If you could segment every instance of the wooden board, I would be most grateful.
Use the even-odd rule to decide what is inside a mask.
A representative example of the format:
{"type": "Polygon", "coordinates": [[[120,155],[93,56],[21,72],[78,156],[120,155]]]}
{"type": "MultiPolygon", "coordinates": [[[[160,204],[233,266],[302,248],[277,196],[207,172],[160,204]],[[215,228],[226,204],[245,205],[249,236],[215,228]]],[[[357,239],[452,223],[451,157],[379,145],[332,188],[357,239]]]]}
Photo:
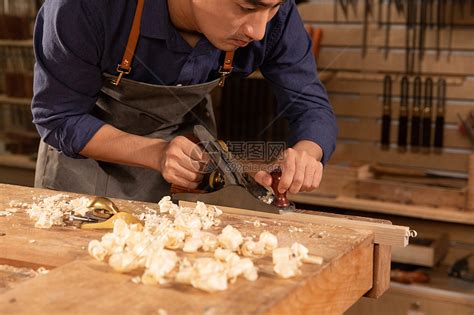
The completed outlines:
{"type": "Polygon", "coordinates": [[[392,254],[392,260],[395,262],[430,267],[435,267],[446,254],[449,246],[449,236],[445,233],[438,233],[435,235],[430,235],[419,233],[416,240],[411,244],[404,248],[394,248],[392,254]]]}
{"type": "MultiPolygon", "coordinates": [[[[356,140],[376,143],[380,142],[381,136],[381,122],[376,119],[358,119],[348,118],[350,119],[339,118],[338,123],[339,132],[338,137],[339,140],[356,140]]],[[[456,125],[445,125],[444,132],[444,148],[453,148],[470,149],[472,145],[468,138],[461,135],[456,125]]],[[[392,117],[390,136],[390,143],[397,144],[398,130],[398,117],[392,117]]],[[[410,128],[407,135],[411,134],[410,128]]],[[[396,112],[392,110],[394,115],[396,112]]]]}
{"type": "MultiPolygon", "coordinates": [[[[364,1],[358,1],[355,7],[350,3],[346,18],[340,6],[338,7],[336,21],[334,19],[335,7],[333,1],[311,1],[311,2],[298,5],[298,10],[302,18],[305,22],[326,23],[362,23],[364,18],[364,1]]],[[[474,17],[466,12],[462,13],[455,9],[453,20],[454,25],[474,25],[474,17]]],[[[406,19],[406,15],[397,13],[392,2],[392,23],[401,25],[405,23],[406,19]]],[[[377,24],[377,15],[379,3],[374,1],[373,11],[375,14],[369,16],[369,24],[377,24]]],[[[388,3],[384,2],[382,5],[383,12],[385,12],[388,3]]],[[[467,6],[465,11],[468,11],[467,6]]]]}
{"type": "MultiPolygon", "coordinates": [[[[368,220],[364,218],[353,217],[349,217],[312,211],[292,212],[285,212],[281,214],[277,214],[247,210],[236,208],[222,206],[218,205],[219,208],[227,214],[244,214],[262,218],[268,218],[276,220],[285,220],[293,222],[310,223],[339,226],[348,228],[368,230],[373,231],[375,244],[404,247],[408,245],[409,237],[409,228],[402,226],[395,226],[388,222],[381,223],[373,220],[368,220]]],[[[194,206],[195,203],[182,201],[179,205],[188,206],[194,206]]]]}
{"type": "Polygon", "coordinates": [[[448,208],[456,210],[464,210],[466,202],[466,193],[465,188],[461,189],[414,184],[405,183],[394,181],[375,179],[366,179],[356,181],[356,197],[362,199],[376,200],[392,202],[397,202],[403,204],[408,204],[426,206],[437,208],[448,208]]]}
{"type": "MultiPolygon", "coordinates": [[[[55,268],[47,275],[26,281],[0,296],[0,314],[38,313],[85,312],[96,314],[113,313],[151,313],[163,308],[171,314],[261,314],[275,314],[285,312],[297,314],[340,314],[356,301],[373,286],[374,234],[369,231],[337,226],[295,222],[284,219],[259,218],[260,222],[267,225],[256,228],[253,223],[256,218],[248,214],[223,214],[222,225],[231,224],[247,235],[257,235],[265,229],[277,234],[282,245],[289,245],[296,240],[308,246],[311,253],[324,257],[324,265],[303,265],[303,276],[287,280],[277,279],[272,273],[271,257],[266,257],[256,262],[260,269],[260,279],[255,282],[239,280],[225,292],[213,294],[204,293],[198,290],[180,285],[172,285],[164,287],[149,287],[130,283],[131,276],[115,273],[105,264],[93,261],[87,254],[85,246],[89,240],[100,238],[101,232],[67,228],[54,228],[50,230],[36,230],[23,212],[7,217],[0,217],[0,231],[6,235],[0,237],[0,260],[21,266],[36,266],[43,265],[55,268]],[[292,227],[299,228],[302,232],[289,232],[292,227]]],[[[33,197],[53,195],[57,192],[6,185],[0,185],[0,210],[7,208],[10,200],[31,202],[33,197]]],[[[143,211],[145,207],[158,208],[157,204],[116,200],[118,206],[136,212],[143,211]]]]}
{"type": "Polygon", "coordinates": [[[440,170],[466,173],[468,168],[469,154],[462,152],[452,152],[445,150],[439,154],[434,152],[428,153],[410,151],[402,153],[397,151],[396,147],[391,147],[390,150],[382,150],[380,146],[376,143],[363,142],[357,143],[339,143],[335,152],[332,157],[332,161],[362,161],[368,163],[379,163],[387,165],[400,166],[409,166],[427,169],[440,170]]]}

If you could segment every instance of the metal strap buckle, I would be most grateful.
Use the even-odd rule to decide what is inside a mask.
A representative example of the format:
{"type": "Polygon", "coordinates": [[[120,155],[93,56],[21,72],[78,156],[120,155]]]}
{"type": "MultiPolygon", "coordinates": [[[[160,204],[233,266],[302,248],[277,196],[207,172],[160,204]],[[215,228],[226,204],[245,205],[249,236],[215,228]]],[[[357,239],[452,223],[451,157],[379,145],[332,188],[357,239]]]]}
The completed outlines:
{"type": "Polygon", "coordinates": [[[224,68],[222,65],[219,69],[219,74],[221,74],[221,78],[219,82],[219,87],[224,87],[225,83],[225,80],[228,75],[230,75],[233,69],[233,67],[231,67],[228,71],[224,70],[224,68]]]}
{"type": "Polygon", "coordinates": [[[119,85],[121,80],[123,76],[124,75],[128,75],[131,71],[131,67],[127,69],[122,68],[120,64],[117,67],[116,71],[119,73],[118,77],[114,80],[112,82],[113,85],[117,86],[119,85]]]}

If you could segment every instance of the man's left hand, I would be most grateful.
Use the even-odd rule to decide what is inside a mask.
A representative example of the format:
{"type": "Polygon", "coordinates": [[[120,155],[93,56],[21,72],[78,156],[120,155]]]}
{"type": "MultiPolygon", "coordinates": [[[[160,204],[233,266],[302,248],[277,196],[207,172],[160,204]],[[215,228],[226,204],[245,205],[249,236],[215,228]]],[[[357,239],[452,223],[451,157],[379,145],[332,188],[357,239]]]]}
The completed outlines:
{"type": "MultiPolygon", "coordinates": [[[[276,164],[282,168],[282,174],[278,189],[281,194],[287,191],[291,193],[306,192],[311,191],[319,187],[322,178],[323,170],[323,166],[321,161],[323,153],[321,147],[313,142],[305,140],[299,142],[294,146],[285,150],[283,154],[283,158],[276,164]]],[[[269,187],[272,183],[272,177],[268,172],[260,171],[255,174],[255,180],[260,184],[269,187]]]]}

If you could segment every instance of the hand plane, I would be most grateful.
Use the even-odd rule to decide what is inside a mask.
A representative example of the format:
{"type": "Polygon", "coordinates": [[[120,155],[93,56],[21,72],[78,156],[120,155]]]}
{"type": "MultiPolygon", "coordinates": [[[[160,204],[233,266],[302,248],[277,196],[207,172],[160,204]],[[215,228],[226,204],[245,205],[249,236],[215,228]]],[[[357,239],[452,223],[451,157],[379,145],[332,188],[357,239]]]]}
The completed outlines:
{"type": "Polygon", "coordinates": [[[293,211],[295,208],[294,204],[290,203],[286,197],[286,193],[280,194],[277,189],[281,176],[281,169],[275,169],[271,174],[273,179],[272,184],[272,188],[273,192],[257,183],[249,174],[243,171],[243,166],[234,159],[231,152],[229,152],[223,143],[215,139],[206,128],[201,125],[194,126],[194,135],[197,139],[200,146],[210,157],[210,161],[207,167],[205,180],[212,189],[210,192],[194,190],[195,191],[179,191],[172,188],[172,197],[173,201],[188,201],[195,202],[199,201],[209,204],[260,211],[274,213],[279,213],[289,211],[293,211]]]}

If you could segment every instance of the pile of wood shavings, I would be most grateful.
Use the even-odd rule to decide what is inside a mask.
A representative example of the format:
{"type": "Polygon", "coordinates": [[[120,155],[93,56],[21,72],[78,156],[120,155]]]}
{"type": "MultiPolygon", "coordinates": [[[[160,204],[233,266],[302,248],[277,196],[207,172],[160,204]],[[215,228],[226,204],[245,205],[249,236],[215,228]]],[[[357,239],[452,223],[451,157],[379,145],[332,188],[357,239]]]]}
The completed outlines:
{"type": "Polygon", "coordinates": [[[145,222],[145,226],[137,225],[128,225],[122,220],[116,220],[113,232],[103,236],[101,240],[91,240],[88,248],[90,255],[100,261],[107,260],[109,265],[118,272],[127,272],[141,268],[145,270],[141,277],[131,278],[134,283],[143,283],[148,285],[165,284],[172,282],[187,284],[199,289],[210,292],[226,290],[229,283],[234,283],[239,276],[254,282],[258,277],[257,268],[251,259],[273,254],[274,272],[281,277],[288,278],[300,274],[299,269],[303,262],[322,264],[322,258],[308,255],[308,250],[301,244],[295,243],[290,247],[278,248],[277,236],[265,231],[261,233],[258,242],[245,238],[238,229],[228,225],[217,235],[207,231],[211,227],[219,226],[222,211],[215,207],[207,207],[203,202],[198,202],[195,208],[181,207],[172,203],[169,197],[164,197],[159,204],[159,212],[150,209],[139,218],[145,222]],[[177,249],[189,253],[202,252],[213,253],[212,257],[202,257],[191,260],[177,256],[177,249]]]}
{"type": "Polygon", "coordinates": [[[39,201],[31,204],[12,202],[9,204],[16,207],[9,210],[21,208],[25,209],[30,218],[35,221],[35,227],[38,228],[48,229],[55,225],[60,226],[64,224],[63,218],[66,213],[70,213],[73,211],[79,215],[83,215],[90,210],[86,207],[90,204],[90,199],[83,197],[71,199],[69,195],[63,194],[59,194],[44,198],[39,198],[39,201]]]}

